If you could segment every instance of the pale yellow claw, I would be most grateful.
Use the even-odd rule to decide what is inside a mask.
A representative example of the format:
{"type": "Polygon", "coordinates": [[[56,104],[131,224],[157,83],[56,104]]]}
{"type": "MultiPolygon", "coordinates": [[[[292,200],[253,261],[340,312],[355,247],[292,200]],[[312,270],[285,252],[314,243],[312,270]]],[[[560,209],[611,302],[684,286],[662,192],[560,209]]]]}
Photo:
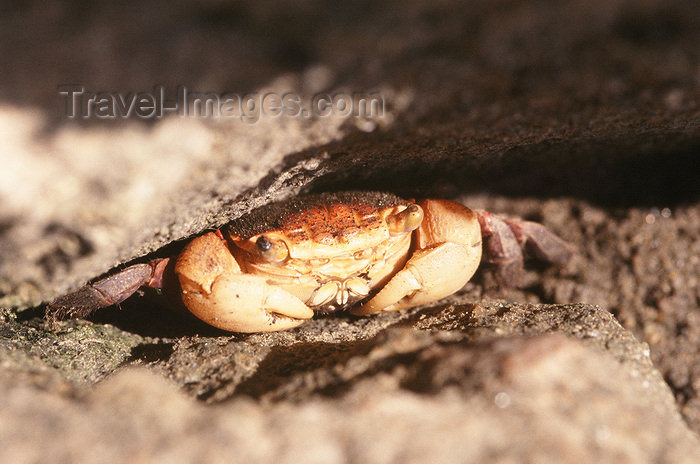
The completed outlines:
{"type": "Polygon", "coordinates": [[[175,270],[180,282],[183,302],[192,313],[206,323],[225,330],[244,333],[277,331],[295,327],[314,316],[313,311],[298,298],[279,287],[268,284],[265,277],[241,273],[240,267],[229,251],[223,239],[212,232],[192,240],[185,249],[176,263],[175,270]]]}
{"type": "Polygon", "coordinates": [[[427,200],[420,203],[425,215],[424,219],[418,230],[418,248],[402,269],[384,286],[380,292],[363,305],[350,311],[357,315],[366,315],[382,311],[393,311],[435,301],[454,293],[469,281],[479,265],[481,256],[481,232],[474,212],[463,206],[452,202],[441,200],[427,200]]]}
{"type": "Polygon", "coordinates": [[[191,312],[207,323],[225,330],[245,333],[278,331],[299,326],[306,320],[313,317],[314,312],[299,299],[279,287],[268,285],[263,277],[252,275],[239,274],[235,275],[222,275],[212,284],[211,293],[183,293],[183,300],[191,312]]]}
{"type": "Polygon", "coordinates": [[[418,250],[401,271],[396,274],[378,294],[363,305],[350,311],[356,315],[367,315],[382,311],[393,311],[415,306],[438,300],[454,293],[462,287],[472,276],[476,268],[471,262],[467,247],[458,243],[447,242],[428,250],[418,250]]]}

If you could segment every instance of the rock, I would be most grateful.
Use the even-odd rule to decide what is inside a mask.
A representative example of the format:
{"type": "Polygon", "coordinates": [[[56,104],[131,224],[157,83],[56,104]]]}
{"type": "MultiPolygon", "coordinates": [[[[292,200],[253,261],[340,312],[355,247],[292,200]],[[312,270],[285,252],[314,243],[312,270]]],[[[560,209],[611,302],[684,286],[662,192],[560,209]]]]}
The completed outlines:
{"type": "Polygon", "coordinates": [[[698,462],[700,419],[698,276],[700,271],[697,159],[700,136],[698,116],[698,6],[691,0],[628,2],[570,0],[557,5],[510,2],[507,8],[487,1],[464,5],[407,2],[328,5],[275,1],[183,3],[164,9],[160,1],[143,2],[127,16],[107,1],[86,8],[55,1],[15,6],[2,13],[0,47],[6,71],[0,75],[0,447],[2,462],[150,461],[467,462],[502,461],[698,462]],[[579,248],[578,256],[562,270],[529,266],[521,289],[497,290],[486,267],[457,295],[426,308],[365,319],[340,316],[317,319],[296,330],[268,335],[230,335],[170,311],[148,295],[99,312],[91,321],[71,321],[50,332],[40,320],[43,303],[113,269],[148,257],[174,254],[189,236],[221,225],[262,204],[304,192],[372,188],[411,197],[448,196],[469,205],[540,221],[579,248]],[[290,91],[309,101],[314,94],[354,91],[382,94],[384,117],[245,118],[67,119],[56,86],[69,83],[123,95],[162,86],[171,96],[180,84],[192,90],[258,95],[290,91]]]}
{"type": "Polygon", "coordinates": [[[49,455],[52,462],[130,461],[137,458],[149,461],[193,462],[206,461],[304,462],[481,462],[492,459],[501,462],[695,462],[700,454],[700,443],[681,420],[668,387],[652,365],[646,347],[621,328],[607,312],[587,305],[536,306],[497,304],[485,305],[449,305],[368,320],[361,334],[341,318],[326,318],[289,332],[233,338],[190,338],[179,341],[167,359],[151,363],[152,369],[124,367],[94,388],[77,387],[60,380],[55,372],[17,373],[5,367],[0,371],[0,403],[4,412],[0,431],[2,461],[42,461],[49,455]],[[205,407],[193,400],[194,396],[216,404],[205,407]],[[168,372],[169,381],[152,371],[168,372]],[[42,443],[41,447],[27,447],[27,443],[42,443]]]}

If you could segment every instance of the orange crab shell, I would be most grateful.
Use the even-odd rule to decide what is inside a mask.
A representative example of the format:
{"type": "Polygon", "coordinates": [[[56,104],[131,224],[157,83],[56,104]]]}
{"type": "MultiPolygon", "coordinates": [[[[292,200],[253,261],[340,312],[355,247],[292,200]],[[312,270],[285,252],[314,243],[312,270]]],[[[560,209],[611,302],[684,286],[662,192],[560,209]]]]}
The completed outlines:
{"type": "Polygon", "coordinates": [[[411,203],[392,195],[386,194],[366,194],[362,196],[350,192],[343,194],[331,194],[321,195],[296,204],[286,205],[286,211],[272,210],[257,212],[256,224],[262,223],[274,229],[246,229],[247,223],[234,223],[229,230],[229,236],[233,244],[231,251],[244,273],[268,277],[268,282],[282,288],[306,302],[314,302],[313,293],[330,282],[336,282],[338,292],[348,285],[357,291],[340,301],[331,301],[315,307],[316,311],[328,312],[342,309],[365,297],[371,288],[383,285],[406,261],[411,244],[411,232],[392,232],[387,223],[387,217],[405,209],[411,203]],[[260,258],[256,244],[261,235],[270,240],[284,242],[289,255],[282,263],[270,263],[260,258]],[[249,234],[253,230],[259,233],[243,238],[234,232],[242,230],[249,234]]]}
{"type": "Polygon", "coordinates": [[[260,208],[232,223],[225,234],[211,232],[191,240],[179,257],[174,269],[180,280],[182,300],[191,312],[206,322],[226,330],[241,332],[275,331],[298,326],[318,312],[330,312],[352,307],[353,314],[362,315],[411,307],[445,297],[461,288],[473,274],[481,259],[481,234],[476,214],[468,208],[447,200],[424,200],[415,204],[389,194],[368,192],[346,192],[305,197],[260,208]]]}

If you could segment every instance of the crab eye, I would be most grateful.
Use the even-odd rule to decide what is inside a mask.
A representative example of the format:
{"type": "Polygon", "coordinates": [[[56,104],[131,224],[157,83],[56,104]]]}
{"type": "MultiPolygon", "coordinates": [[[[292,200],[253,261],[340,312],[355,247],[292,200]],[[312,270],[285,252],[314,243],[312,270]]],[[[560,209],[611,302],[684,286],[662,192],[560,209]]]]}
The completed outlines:
{"type": "Polygon", "coordinates": [[[256,240],[256,245],[259,251],[261,252],[265,252],[269,251],[272,247],[272,242],[270,242],[265,236],[261,236],[256,240]]]}
{"type": "Polygon", "coordinates": [[[285,243],[283,240],[278,240],[272,239],[262,234],[256,241],[256,247],[260,256],[265,260],[271,262],[279,262],[284,261],[287,257],[289,252],[285,243]]]}
{"type": "Polygon", "coordinates": [[[423,219],[424,215],[422,208],[416,203],[410,205],[398,213],[393,214],[387,217],[387,223],[391,232],[394,233],[400,233],[412,231],[419,227],[423,219]]]}

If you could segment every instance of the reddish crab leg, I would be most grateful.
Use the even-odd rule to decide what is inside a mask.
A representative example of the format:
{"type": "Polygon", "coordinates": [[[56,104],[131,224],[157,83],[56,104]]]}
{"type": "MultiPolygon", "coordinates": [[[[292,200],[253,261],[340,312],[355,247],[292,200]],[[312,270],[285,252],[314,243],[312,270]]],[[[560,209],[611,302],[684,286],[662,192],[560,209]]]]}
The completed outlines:
{"type": "Polygon", "coordinates": [[[484,258],[490,263],[494,264],[494,274],[499,285],[505,287],[517,286],[523,273],[523,258],[522,247],[526,248],[528,252],[538,259],[562,266],[568,262],[574,252],[574,247],[550,231],[542,225],[531,221],[511,220],[504,219],[485,211],[477,211],[479,221],[484,239],[484,258]]]}
{"type": "Polygon", "coordinates": [[[485,211],[477,211],[478,218],[484,243],[484,257],[486,261],[494,265],[494,273],[496,280],[500,286],[507,287],[517,286],[522,276],[524,265],[524,259],[520,244],[515,234],[504,220],[485,211]]]}
{"type": "Polygon", "coordinates": [[[544,225],[530,221],[504,220],[513,232],[520,243],[525,245],[527,251],[537,258],[544,261],[550,262],[558,266],[562,266],[570,260],[575,251],[573,246],[550,231],[544,225]]]}
{"type": "Polygon", "coordinates": [[[163,287],[163,276],[170,259],[168,258],[154,260],[148,263],[136,264],[128,267],[115,274],[87,285],[70,294],[57,298],[46,307],[46,316],[48,320],[53,321],[69,318],[82,318],[103,307],[109,306],[120,303],[137,291],[140,287],[144,286],[158,289],[163,287]]]}

